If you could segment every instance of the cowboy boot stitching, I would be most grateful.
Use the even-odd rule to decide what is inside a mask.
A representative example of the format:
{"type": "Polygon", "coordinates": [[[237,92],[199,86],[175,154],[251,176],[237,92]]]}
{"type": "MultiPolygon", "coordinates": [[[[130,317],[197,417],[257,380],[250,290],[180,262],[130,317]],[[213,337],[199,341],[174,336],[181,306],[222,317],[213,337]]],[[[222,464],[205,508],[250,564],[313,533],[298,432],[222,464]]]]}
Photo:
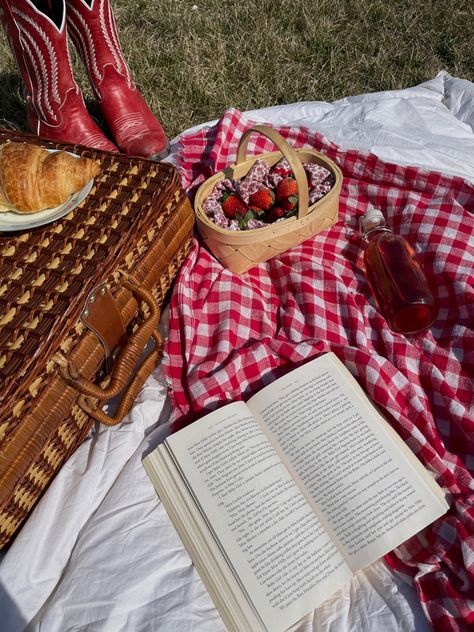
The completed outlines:
{"type": "MultiPolygon", "coordinates": [[[[92,76],[94,76],[99,84],[103,80],[103,76],[98,67],[96,49],[94,43],[94,38],[86,20],[75,7],[68,5],[68,22],[74,42],[78,45],[79,49],[87,68],[92,76]],[[80,23],[75,24],[74,18],[80,23]],[[87,40],[87,43],[84,39],[83,32],[87,40]],[[91,48],[89,53],[88,46],[91,48]]],[[[135,87],[124,58],[117,38],[115,34],[116,28],[115,18],[112,13],[109,5],[108,10],[109,18],[109,22],[112,26],[109,31],[105,14],[105,6],[103,0],[99,4],[99,16],[100,34],[105,42],[115,62],[115,68],[126,80],[130,88],[135,87]]],[[[94,90],[98,92],[97,87],[93,85],[94,90]]]]}
{"type": "MultiPolygon", "coordinates": [[[[95,51],[94,43],[90,32],[85,21],[82,17],[74,8],[70,8],[69,10],[77,14],[77,18],[81,23],[88,41],[89,49],[88,48],[80,30],[71,18],[68,19],[68,26],[72,37],[75,44],[78,46],[80,54],[89,72],[96,78],[98,82],[102,81],[103,75],[101,74],[97,65],[95,51]]],[[[93,81],[92,86],[98,96],[98,93],[93,81]]]]}
{"type": "MultiPolygon", "coordinates": [[[[47,65],[39,47],[27,29],[19,21],[20,38],[24,51],[28,53],[35,73],[36,83],[38,87],[39,101],[38,106],[45,119],[45,114],[40,105],[41,101],[41,94],[44,95],[44,103],[53,119],[57,120],[48,98],[48,84],[49,74],[47,65]],[[25,40],[25,37],[34,49],[41,67],[41,72],[39,72],[33,55],[25,40]]],[[[52,96],[57,103],[61,104],[61,99],[59,94],[58,75],[58,67],[57,60],[52,43],[45,32],[30,18],[22,12],[13,7],[13,12],[16,16],[25,21],[35,30],[43,41],[49,53],[49,59],[51,66],[51,82],[52,96]]],[[[69,67],[72,69],[69,62],[69,67]]]]}
{"type": "Polygon", "coordinates": [[[100,0],[99,7],[99,16],[102,32],[109,48],[111,51],[117,64],[117,69],[120,74],[124,74],[125,69],[125,76],[129,81],[130,77],[128,72],[128,68],[118,43],[118,39],[114,37],[116,30],[116,26],[114,18],[111,12],[110,3],[108,6],[108,13],[110,28],[110,33],[109,31],[105,13],[105,5],[104,0],[100,0]],[[110,35],[112,35],[113,42],[112,43],[110,35]]]}

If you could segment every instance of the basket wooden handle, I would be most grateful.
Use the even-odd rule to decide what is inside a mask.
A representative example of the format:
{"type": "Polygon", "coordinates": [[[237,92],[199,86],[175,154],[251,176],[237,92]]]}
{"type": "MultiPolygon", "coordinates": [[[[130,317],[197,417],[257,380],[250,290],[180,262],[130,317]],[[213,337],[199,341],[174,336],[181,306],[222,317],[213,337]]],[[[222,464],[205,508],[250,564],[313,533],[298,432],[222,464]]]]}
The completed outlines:
{"type": "Polygon", "coordinates": [[[289,163],[295,177],[298,187],[298,219],[307,215],[309,206],[309,199],[308,182],[304,168],[299,158],[297,153],[279,133],[274,129],[264,125],[257,125],[244,132],[240,140],[237,155],[237,165],[245,161],[247,157],[247,151],[250,135],[254,132],[260,133],[272,141],[289,163]]]}
{"type": "Polygon", "coordinates": [[[163,345],[162,337],[156,330],[160,317],[160,310],[151,292],[139,286],[132,277],[126,276],[121,285],[130,291],[139,304],[142,300],[148,307],[149,315],[131,336],[119,356],[111,374],[108,386],[104,388],[90,381],[71,371],[72,367],[68,365],[59,367],[60,373],[67,383],[82,394],[102,401],[110,399],[118,395],[124,390],[118,403],[116,415],[111,417],[99,409],[91,406],[84,406],[84,410],[93,418],[107,425],[115,425],[121,422],[130,409],[141,388],[161,356],[163,345]],[[148,342],[153,336],[156,346],[139,367],[132,379],[128,382],[138,360],[148,342]]]}

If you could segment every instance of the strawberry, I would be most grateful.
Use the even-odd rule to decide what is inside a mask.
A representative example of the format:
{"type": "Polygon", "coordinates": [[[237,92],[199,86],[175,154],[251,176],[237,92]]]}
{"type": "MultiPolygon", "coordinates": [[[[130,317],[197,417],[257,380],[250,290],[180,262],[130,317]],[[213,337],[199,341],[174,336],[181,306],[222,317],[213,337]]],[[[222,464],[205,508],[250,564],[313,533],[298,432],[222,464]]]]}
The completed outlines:
{"type": "Polygon", "coordinates": [[[284,198],[279,202],[281,207],[287,212],[291,212],[295,210],[298,204],[298,196],[294,195],[292,195],[287,198],[284,198]]]}
{"type": "Polygon", "coordinates": [[[271,223],[275,222],[276,220],[281,218],[285,216],[285,210],[282,208],[278,206],[274,207],[266,214],[265,219],[266,222],[271,223]]]}
{"type": "Polygon", "coordinates": [[[276,190],[276,197],[277,201],[294,196],[298,194],[298,187],[295,179],[291,177],[284,177],[278,184],[276,190]]]}
{"type": "Polygon", "coordinates": [[[227,217],[231,219],[235,218],[237,214],[239,214],[244,217],[248,209],[248,208],[244,201],[236,195],[232,194],[225,195],[222,199],[222,206],[224,213],[227,217]]]}
{"type": "Polygon", "coordinates": [[[275,199],[275,195],[273,191],[269,188],[265,188],[254,193],[249,197],[249,204],[265,211],[269,210],[273,206],[275,199]]]}

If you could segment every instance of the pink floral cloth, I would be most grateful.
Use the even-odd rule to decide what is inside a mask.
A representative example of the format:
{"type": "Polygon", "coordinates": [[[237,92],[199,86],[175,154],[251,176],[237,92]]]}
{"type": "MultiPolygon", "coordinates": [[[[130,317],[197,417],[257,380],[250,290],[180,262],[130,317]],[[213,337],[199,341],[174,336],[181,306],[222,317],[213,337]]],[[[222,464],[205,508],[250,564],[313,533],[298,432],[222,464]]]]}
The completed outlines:
{"type": "MultiPolygon", "coordinates": [[[[448,494],[450,512],[385,558],[394,569],[411,577],[433,630],[444,632],[474,630],[474,318],[474,188],[462,179],[383,162],[374,155],[342,150],[308,129],[283,127],[277,129],[295,147],[307,146],[322,152],[337,163],[345,176],[340,199],[339,221],[333,227],[239,277],[223,268],[198,240],[180,272],[171,301],[169,341],[166,350],[165,368],[171,388],[177,427],[231,400],[245,399],[279,375],[329,349],[341,359],[396,430],[448,494]],[[433,286],[439,306],[439,315],[433,326],[421,335],[405,336],[392,332],[375,306],[361,264],[362,244],[358,229],[359,218],[371,205],[382,210],[394,231],[406,237],[414,247],[433,286]]],[[[201,181],[234,161],[242,132],[253,125],[239,111],[229,109],[215,126],[182,138],[179,163],[184,183],[191,195],[201,181]]],[[[256,134],[249,144],[249,155],[273,150],[272,143],[256,134]]]]}
{"type": "MultiPolygon", "coordinates": [[[[271,169],[266,160],[257,160],[243,179],[223,179],[216,184],[208,197],[204,200],[203,209],[206,214],[216,225],[229,230],[241,230],[241,226],[237,220],[227,218],[220,202],[224,193],[235,193],[248,205],[250,196],[261,190],[269,188],[274,189],[283,178],[291,174],[292,170],[287,160],[283,158],[271,169]]],[[[313,204],[329,192],[334,185],[334,177],[330,171],[324,167],[313,163],[305,163],[304,168],[307,175],[309,192],[309,205],[313,204]]],[[[267,223],[258,219],[250,219],[246,225],[247,230],[267,226],[267,223]]]]}

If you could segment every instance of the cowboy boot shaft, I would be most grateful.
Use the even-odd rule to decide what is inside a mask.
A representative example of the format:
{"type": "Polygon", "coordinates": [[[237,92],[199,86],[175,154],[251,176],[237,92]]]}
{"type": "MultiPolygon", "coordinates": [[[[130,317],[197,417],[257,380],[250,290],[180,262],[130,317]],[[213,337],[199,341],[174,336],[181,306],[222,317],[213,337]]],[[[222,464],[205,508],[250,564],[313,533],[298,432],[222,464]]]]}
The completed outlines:
{"type": "Polygon", "coordinates": [[[120,44],[115,18],[109,0],[69,0],[67,7],[67,18],[69,33],[76,46],[87,69],[91,83],[98,97],[102,98],[102,91],[107,87],[103,85],[107,66],[112,67],[120,80],[125,80],[129,88],[135,88],[133,81],[120,44]]]}
{"type": "Polygon", "coordinates": [[[66,21],[64,0],[55,3],[55,14],[50,16],[42,12],[29,0],[1,1],[3,14],[2,19],[23,80],[26,87],[28,103],[42,120],[53,125],[59,124],[59,113],[69,91],[79,93],[79,89],[73,77],[71,63],[66,38],[66,21]]]}

